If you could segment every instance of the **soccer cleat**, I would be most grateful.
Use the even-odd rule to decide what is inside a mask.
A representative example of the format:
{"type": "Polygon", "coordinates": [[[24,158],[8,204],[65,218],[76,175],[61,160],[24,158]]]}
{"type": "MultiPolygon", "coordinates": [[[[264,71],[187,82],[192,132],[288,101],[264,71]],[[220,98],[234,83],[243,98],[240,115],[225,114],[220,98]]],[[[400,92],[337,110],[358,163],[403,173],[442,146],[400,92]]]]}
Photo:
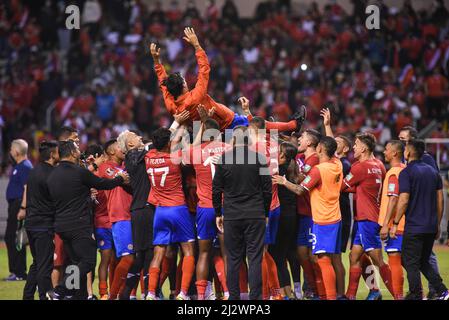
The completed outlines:
{"type": "Polygon", "coordinates": [[[413,294],[409,292],[404,298],[404,300],[423,300],[422,294],[421,296],[414,294],[413,294]]]}
{"type": "Polygon", "coordinates": [[[98,299],[96,295],[93,295],[89,296],[87,300],[98,300],[98,299]]]}
{"type": "Polygon", "coordinates": [[[338,301],[349,300],[345,295],[340,295],[342,296],[338,296],[337,299],[338,301]]]}
{"type": "Polygon", "coordinates": [[[440,298],[436,292],[432,290],[433,291],[429,291],[425,300],[440,300],[440,298]]]}
{"type": "Polygon", "coordinates": [[[294,113],[295,114],[291,117],[297,122],[297,126],[296,131],[298,132],[300,131],[303,124],[306,119],[307,113],[306,107],[303,105],[301,105],[298,111],[294,113]]]}
{"type": "Polygon", "coordinates": [[[9,276],[3,279],[3,281],[11,282],[18,281],[23,281],[26,279],[23,277],[19,277],[14,274],[10,274],[9,276]]]}
{"type": "Polygon", "coordinates": [[[52,289],[46,292],[46,296],[47,300],[61,300],[61,296],[54,291],[54,289],[52,289]]]}
{"type": "Polygon", "coordinates": [[[177,295],[176,300],[191,300],[189,296],[186,295],[182,292],[181,292],[177,295]]]}
{"type": "Polygon", "coordinates": [[[176,299],[176,295],[174,293],[170,293],[169,298],[169,300],[175,300],[176,299]]]}
{"type": "Polygon", "coordinates": [[[203,300],[217,300],[214,292],[212,291],[210,292],[206,295],[205,294],[205,299],[203,300]]]}
{"type": "Polygon", "coordinates": [[[373,290],[371,291],[370,291],[366,299],[367,300],[382,300],[382,296],[380,292],[381,291],[373,290]]]}
{"type": "Polygon", "coordinates": [[[146,300],[150,301],[154,300],[158,300],[157,299],[156,295],[152,293],[148,293],[147,297],[146,295],[146,300]]]}
{"type": "Polygon", "coordinates": [[[287,299],[283,299],[285,298],[280,294],[277,294],[279,295],[272,296],[271,295],[269,300],[288,300],[288,299],[288,297],[284,297],[287,298],[287,299]]]}
{"type": "Polygon", "coordinates": [[[447,290],[437,299],[440,300],[449,300],[449,291],[447,290]]]}
{"type": "Polygon", "coordinates": [[[137,297],[134,295],[133,295],[129,297],[129,300],[133,300],[133,301],[137,300],[137,297]]]}
{"type": "Polygon", "coordinates": [[[105,295],[101,295],[100,298],[100,300],[109,300],[109,297],[106,293],[105,295]]]}

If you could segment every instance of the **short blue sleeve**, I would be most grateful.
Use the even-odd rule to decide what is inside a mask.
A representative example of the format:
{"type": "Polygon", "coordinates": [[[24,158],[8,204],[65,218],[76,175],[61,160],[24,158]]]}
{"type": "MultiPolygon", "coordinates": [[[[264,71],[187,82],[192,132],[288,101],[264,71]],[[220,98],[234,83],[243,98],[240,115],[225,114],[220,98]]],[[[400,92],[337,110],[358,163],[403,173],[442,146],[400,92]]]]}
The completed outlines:
{"type": "Polygon", "coordinates": [[[32,167],[31,163],[24,163],[20,166],[20,170],[18,170],[18,176],[22,186],[27,184],[29,174],[32,168],[32,167]]]}
{"type": "Polygon", "coordinates": [[[407,168],[403,170],[402,170],[399,175],[399,193],[410,193],[410,177],[407,168]]]}

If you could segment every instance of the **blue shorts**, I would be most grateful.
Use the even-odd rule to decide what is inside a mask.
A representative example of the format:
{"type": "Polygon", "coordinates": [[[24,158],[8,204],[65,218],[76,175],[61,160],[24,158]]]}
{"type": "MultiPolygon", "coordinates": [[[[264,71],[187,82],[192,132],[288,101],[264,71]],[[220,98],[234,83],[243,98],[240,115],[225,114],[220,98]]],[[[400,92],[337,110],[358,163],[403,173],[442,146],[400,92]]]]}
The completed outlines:
{"type": "Polygon", "coordinates": [[[320,225],[313,222],[312,233],[313,238],[312,253],[315,254],[321,254],[325,253],[332,254],[337,254],[341,253],[341,221],[333,224],[324,225],[320,225]]]}
{"type": "Polygon", "coordinates": [[[113,245],[113,241],[112,230],[111,228],[96,228],[95,231],[95,235],[97,243],[97,248],[100,250],[107,250],[112,249],[113,245]]]}
{"type": "Polygon", "coordinates": [[[197,236],[198,240],[212,240],[216,238],[217,234],[215,211],[213,208],[204,208],[197,206],[196,219],[197,236]]]}
{"type": "Polygon", "coordinates": [[[232,122],[228,128],[226,129],[233,129],[237,126],[242,125],[247,127],[249,124],[249,122],[247,116],[237,114],[236,112],[234,115],[234,118],[232,122]]]}
{"type": "Polygon", "coordinates": [[[133,249],[132,230],[131,221],[126,220],[124,221],[120,221],[113,223],[112,228],[112,232],[116,254],[118,258],[134,253],[133,249]]]}
{"type": "Polygon", "coordinates": [[[402,235],[397,234],[395,239],[390,238],[390,237],[385,241],[384,242],[384,251],[388,253],[401,252],[403,237],[402,235]]]}
{"type": "Polygon", "coordinates": [[[368,252],[375,249],[382,249],[382,245],[380,237],[380,228],[381,228],[377,222],[373,222],[368,220],[361,221],[354,221],[353,233],[354,237],[353,241],[353,245],[357,245],[362,246],[365,252],[368,252]]]}
{"type": "Polygon", "coordinates": [[[191,242],[195,241],[195,234],[194,217],[189,212],[186,205],[176,206],[171,207],[167,206],[160,206],[156,208],[155,213],[153,226],[154,228],[154,232],[153,245],[168,245],[174,243],[191,242]]]}
{"type": "Polygon", "coordinates": [[[271,210],[269,211],[268,224],[266,230],[264,243],[267,244],[274,244],[276,239],[279,225],[280,215],[280,207],[275,208],[277,209],[271,210]]]}
{"type": "Polygon", "coordinates": [[[312,234],[312,228],[313,224],[312,217],[309,216],[299,215],[298,224],[297,246],[303,246],[311,248],[312,246],[313,239],[312,234]]]}

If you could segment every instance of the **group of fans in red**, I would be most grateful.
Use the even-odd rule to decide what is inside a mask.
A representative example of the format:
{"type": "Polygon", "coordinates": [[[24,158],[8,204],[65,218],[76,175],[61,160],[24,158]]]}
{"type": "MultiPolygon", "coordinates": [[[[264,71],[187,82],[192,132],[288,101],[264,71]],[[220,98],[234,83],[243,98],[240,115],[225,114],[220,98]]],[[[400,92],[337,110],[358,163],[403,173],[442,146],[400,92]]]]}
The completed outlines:
{"type": "MultiPolygon", "coordinates": [[[[398,196],[407,190],[399,182],[399,175],[406,166],[404,162],[420,159],[436,167],[434,159],[423,150],[414,128],[406,127],[400,132],[399,139],[391,141],[385,147],[384,156],[390,168],[387,172],[384,164],[374,157],[376,138],[367,132],[358,134],[354,142],[344,136],[333,137],[330,111],[324,108],[321,113],[325,130],[324,135],[313,129],[299,131],[306,117],[305,107],[301,107],[289,122],[272,122],[251,115],[248,98],[239,99],[244,114],[240,116],[207,95],[210,66],[205,52],[201,47],[193,29],[186,27],[184,39],[194,47],[198,64],[198,81],[190,91],[183,77],[178,73],[168,75],[159,59],[160,49],[153,43],[150,48],[166,107],[175,120],[170,128],[160,128],[154,132],[150,142],[144,143],[138,134],[126,130],[104,146],[92,145],[84,153],[84,165],[99,178],[110,179],[120,175],[125,183],[108,190],[91,190],[91,198],[94,204],[95,236],[101,259],[97,269],[100,300],[134,299],[140,279],[142,299],[155,300],[163,297],[162,288],[167,278],[170,283],[170,298],[181,300],[227,299],[229,295],[227,283],[227,252],[224,242],[223,218],[213,197],[214,174],[222,155],[236,144],[236,136],[222,138],[222,132],[239,131],[248,132],[250,148],[266,156],[268,172],[272,181],[271,203],[268,214],[262,265],[262,298],[276,300],[291,299],[356,300],[360,277],[364,278],[370,290],[368,300],[382,299],[376,271],[377,267],[383,283],[395,300],[404,299],[404,278],[401,254],[407,204],[398,196]],[[346,271],[341,258],[351,236],[349,286],[345,285],[346,271]],[[346,155],[353,149],[355,161],[352,166],[346,155]],[[300,269],[304,270],[304,282],[301,288],[300,269]],[[388,262],[384,261],[382,249],[388,254],[388,262]],[[350,203],[349,193],[353,194],[353,210],[350,203]]],[[[64,240],[56,236],[54,286],[60,281],[61,268],[68,262],[63,259],[64,240]]],[[[242,261],[239,276],[241,299],[248,299],[248,270],[246,261],[242,261]]],[[[73,141],[77,148],[77,131],[68,129],[60,140],[73,141]]],[[[437,186],[436,216],[439,224],[442,214],[440,196],[441,186],[437,186]]],[[[438,287],[433,293],[446,300],[449,296],[447,289],[438,287]]],[[[91,271],[87,279],[89,296],[93,296],[91,271]]],[[[59,298],[50,290],[46,297],[53,299],[59,298]]]]}

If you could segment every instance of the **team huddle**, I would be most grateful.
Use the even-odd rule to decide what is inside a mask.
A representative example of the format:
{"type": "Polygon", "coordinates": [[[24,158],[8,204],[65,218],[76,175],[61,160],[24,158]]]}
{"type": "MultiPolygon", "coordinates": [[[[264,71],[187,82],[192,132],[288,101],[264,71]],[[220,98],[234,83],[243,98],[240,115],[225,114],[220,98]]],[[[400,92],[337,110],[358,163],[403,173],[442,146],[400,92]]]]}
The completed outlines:
{"type": "MultiPolygon", "coordinates": [[[[198,65],[198,80],[191,91],[180,73],[167,74],[160,60],[160,51],[154,43],[149,46],[166,107],[175,120],[170,128],[158,128],[147,143],[135,132],[125,131],[102,146],[92,144],[81,154],[76,129],[63,128],[56,142],[44,142],[41,146],[41,163],[31,172],[22,206],[27,208],[25,225],[32,245],[33,263],[24,291],[33,294],[37,287],[41,299],[64,299],[93,297],[92,282],[97,271],[100,300],[134,300],[139,282],[143,300],[163,299],[162,289],[165,282],[170,281],[170,298],[181,300],[229,299],[227,263],[229,252],[224,240],[226,213],[222,206],[224,173],[220,168],[228,160],[223,156],[241,142],[259,154],[267,169],[261,176],[270,184],[265,207],[266,227],[261,267],[262,297],[251,296],[248,286],[249,271],[246,260],[242,260],[238,274],[240,299],[282,300],[286,299],[355,300],[362,275],[370,290],[368,300],[381,299],[380,285],[373,275],[376,267],[385,286],[395,300],[404,300],[404,267],[409,274],[410,293],[422,295],[422,288],[412,286],[408,267],[417,268],[410,250],[410,234],[438,234],[442,215],[442,183],[435,162],[412,127],[402,128],[398,139],[386,143],[384,154],[389,170],[374,155],[377,139],[370,133],[358,133],[354,142],[345,136],[334,136],[331,127],[331,113],[327,108],[321,111],[325,133],[312,129],[300,131],[306,117],[305,107],[300,107],[289,122],[271,122],[250,114],[250,101],[244,97],[239,99],[244,115],[240,115],[214,100],[207,93],[210,68],[206,53],[201,47],[193,29],[186,27],[184,39],[194,47],[198,65]],[[413,196],[417,181],[416,172],[427,174],[420,190],[429,200],[432,217],[422,226],[421,222],[425,217],[415,214],[415,207],[423,204],[413,196]],[[37,244],[43,216],[47,227],[51,223],[55,230],[54,262],[45,257],[43,246],[37,244]],[[77,264],[81,274],[80,288],[69,288],[64,267],[77,264]],[[341,258],[349,243],[350,249],[349,286],[345,285],[346,271],[341,258]],[[43,211],[36,203],[37,196],[48,204],[43,211]],[[351,164],[347,156],[352,149],[356,161],[351,164]],[[102,257],[96,271],[96,250],[102,257]],[[388,254],[388,261],[384,261],[382,249],[388,254]],[[300,280],[300,268],[304,276],[303,287],[300,280]],[[40,183],[30,183],[44,176],[40,183]],[[353,205],[349,202],[353,193],[353,205]]],[[[429,252],[431,259],[418,262],[418,267],[430,281],[433,295],[446,301],[449,295],[439,276],[435,256],[429,252]]]]}

